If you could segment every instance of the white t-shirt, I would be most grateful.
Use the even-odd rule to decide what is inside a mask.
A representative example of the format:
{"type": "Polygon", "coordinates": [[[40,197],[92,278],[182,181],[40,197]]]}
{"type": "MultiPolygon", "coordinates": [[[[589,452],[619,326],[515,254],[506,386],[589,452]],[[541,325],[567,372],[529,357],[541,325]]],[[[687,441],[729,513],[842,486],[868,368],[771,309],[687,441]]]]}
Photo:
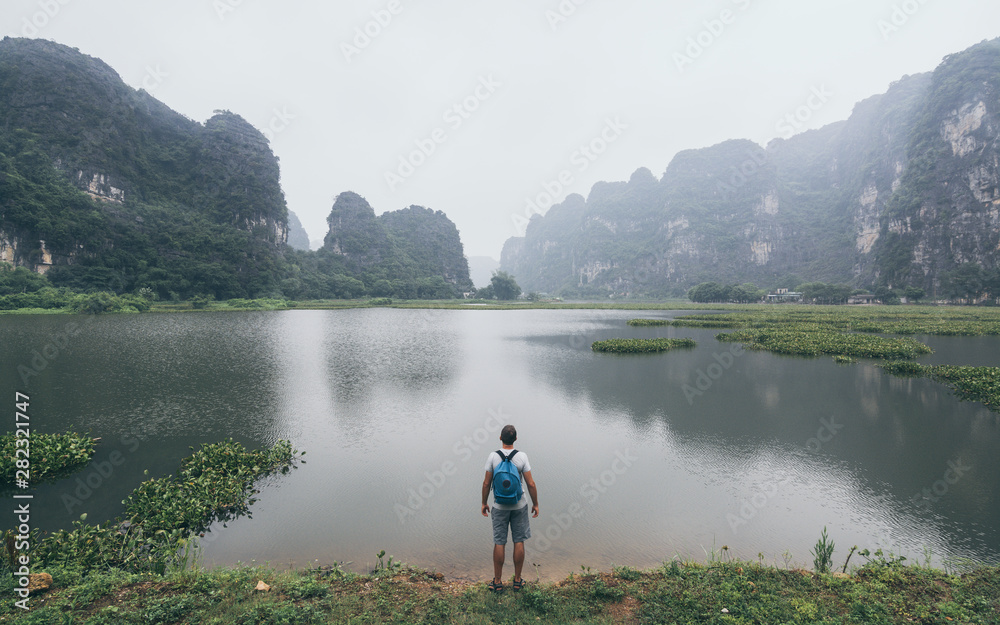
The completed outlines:
{"type": "MultiPolygon", "coordinates": [[[[522,451],[518,450],[517,454],[511,459],[511,463],[516,467],[521,475],[521,479],[523,484],[523,473],[532,470],[526,454],[522,451]]],[[[494,501],[493,507],[503,510],[514,510],[519,509],[527,505],[528,492],[526,487],[522,485],[522,496],[516,504],[499,504],[494,501]]],[[[494,472],[502,460],[495,450],[490,452],[485,465],[484,470],[494,472]]],[[[505,455],[509,455],[512,450],[501,450],[505,455]]]]}

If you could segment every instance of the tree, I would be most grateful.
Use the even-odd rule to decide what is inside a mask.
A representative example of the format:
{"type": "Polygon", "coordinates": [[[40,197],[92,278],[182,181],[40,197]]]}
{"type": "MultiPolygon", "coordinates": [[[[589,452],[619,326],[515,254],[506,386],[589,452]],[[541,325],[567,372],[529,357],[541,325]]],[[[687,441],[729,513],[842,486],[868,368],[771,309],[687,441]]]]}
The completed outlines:
{"type": "Polygon", "coordinates": [[[971,303],[978,299],[983,292],[985,275],[981,267],[973,263],[965,263],[951,271],[943,272],[941,278],[942,288],[945,294],[949,299],[960,300],[967,300],[971,303]]]}
{"type": "Polygon", "coordinates": [[[904,291],[904,295],[908,301],[916,302],[925,297],[926,294],[924,288],[914,287],[907,286],[904,291]]]}
{"type": "Polygon", "coordinates": [[[520,286],[516,282],[514,277],[505,271],[497,270],[492,274],[491,281],[491,285],[496,298],[499,300],[513,300],[518,298],[522,291],[520,286]]]}
{"type": "Polygon", "coordinates": [[[874,291],[874,296],[884,304],[891,305],[899,304],[900,300],[898,294],[893,290],[884,285],[880,285],[874,291]]]}
{"type": "Polygon", "coordinates": [[[818,304],[841,304],[846,302],[852,292],[852,288],[847,285],[828,284],[821,282],[801,284],[798,289],[803,293],[803,298],[807,300],[811,300],[818,304]]]}
{"type": "Polygon", "coordinates": [[[688,295],[689,299],[694,302],[704,303],[711,302],[728,302],[732,292],[732,287],[713,282],[706,282],[698,285],[689,290],[688,295]]]}
{"type": "Polygon", "coordinates": [[[740,285],[732,287],[730,293],[730,299],[738,303],[751,303],[758,302],[764,298],[767,293],[761,289],[758,289],[753,283],[745,283],[740,285]]]}

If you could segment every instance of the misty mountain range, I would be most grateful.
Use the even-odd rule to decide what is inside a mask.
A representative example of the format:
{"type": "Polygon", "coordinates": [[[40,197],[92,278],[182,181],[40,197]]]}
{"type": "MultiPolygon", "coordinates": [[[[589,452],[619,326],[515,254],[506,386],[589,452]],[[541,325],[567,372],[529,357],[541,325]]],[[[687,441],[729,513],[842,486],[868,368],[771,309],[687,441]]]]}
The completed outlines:
{"type": "Polygon", "coordinates": [[[610,295],[651,296],[683,295],[690,286],[707,281],[769,285],[813,281],[844,283],[860,287],[921,287],[929,294],[942,294],[942,280],[965,267],[976,267],[996,281],[1000,225],[1000,40],[991,40],[945,58],[935,72],[903,77],[882,94],[857,103],[850,119],[761,146],[746,140],[727,141],[709,148],[678,152],[659,180],[645,167],[636,171],[628,182],[596,183],[587,198],[574,193],[543,215],[532,216],[524,236],[509,239],[502,250],[501,268],[514,274],[525,290],[603,297],[610,295]]]}
{"type": "MultiPolygon", "coordinates": [[[[528,223],[525,234],[505,242],[500,263],[526,290],[581,296],[675,296],[704,281],[769,285],[821,280],[868,288],[914,286],[939,295],[948,276],[971,266],[993,277],[1000,245],[1000,39],[946,57],[935,72],[903,77],[882,94],[858,103],[849,119],[761,146],[745,139],[678,153],[660,177],[640,167],[627,182],[598,182],[586,198],[575,193],[528,223]]],[[[470,261],[480,288],[497,266],[485,258],[465,259],[457,227],[440,211],[414,206],[378,215],[363,197],[347,190],[336,197],[322,248],[314,252],[298,218],[288,211],[279,179],[279,164],[263,134],[234,113],[219,111],[203,125],[173,111],[144,91],[131,89],[109,66],[72,48],[44,40],[4,38],[0,52],[0,260],[46,274],[54,286],[127,292],[147,287],[166,300],[208,293],[218,298],[277,296],[299,299],[360,296],[453,297],[471,291],[470,261]]]]}

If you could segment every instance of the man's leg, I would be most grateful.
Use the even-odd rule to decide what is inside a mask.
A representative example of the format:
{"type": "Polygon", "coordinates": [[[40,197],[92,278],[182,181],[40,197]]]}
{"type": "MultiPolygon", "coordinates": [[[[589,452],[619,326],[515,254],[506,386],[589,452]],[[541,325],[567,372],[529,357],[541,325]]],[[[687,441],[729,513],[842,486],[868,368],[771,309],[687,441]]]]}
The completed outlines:
{"type": "MultiPolygon", "coordinates": [[[[494,580],[498,582],[502,582],[502,571],[505,559],[505,545],[499,544],[495,544],[493,550],[494,580]]],[[[522,562],[523,560],[523,544],[522,546],[522,562]]],[[[515,544],[515,555],[517,552],[517,548],[515,544]]]]}
{"type": "Polygon", "coordinates": [[[514,574],[514,580],[518,581],[522,579],[521,574],[525,556],[524,542],[515,542],[513,548],[513,559],[515,571],[514,574]]]}

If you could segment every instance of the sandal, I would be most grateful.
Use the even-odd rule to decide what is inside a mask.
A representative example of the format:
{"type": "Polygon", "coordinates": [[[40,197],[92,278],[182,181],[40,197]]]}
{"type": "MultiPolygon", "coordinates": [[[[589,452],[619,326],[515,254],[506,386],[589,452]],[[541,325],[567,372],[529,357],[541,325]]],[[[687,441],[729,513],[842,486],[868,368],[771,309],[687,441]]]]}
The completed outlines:
{"type": "Polygon", "coordinates": [[[497,582],[496,580],[492,580],[488,585],[488,589],[496,593],[502,593],[504,589],[504,586],[502,582],[497,582]]]}
{"type": "Polygon", "coordinates": [[[513,591],[517,591],[521,590],[524,586],[524,580],[522,579],[520,580],[514,580],[512,584],[513,591]]]}

